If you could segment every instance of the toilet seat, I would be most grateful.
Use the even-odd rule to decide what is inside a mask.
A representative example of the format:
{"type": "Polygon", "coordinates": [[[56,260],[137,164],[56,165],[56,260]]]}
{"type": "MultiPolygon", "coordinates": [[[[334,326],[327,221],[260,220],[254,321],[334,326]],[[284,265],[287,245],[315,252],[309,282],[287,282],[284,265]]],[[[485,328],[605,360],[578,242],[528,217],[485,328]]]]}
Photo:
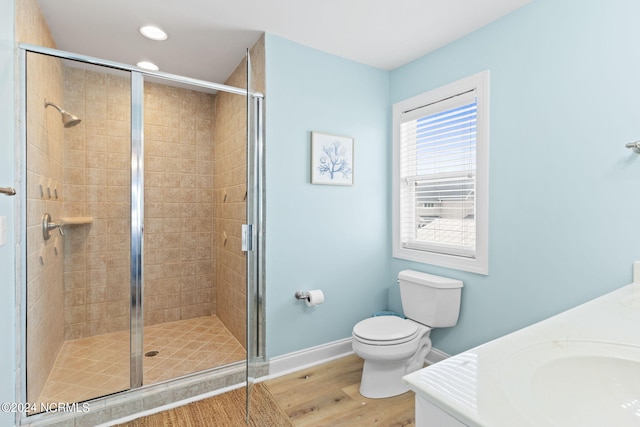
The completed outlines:
{"type": "Polygon", "coordinates": [[[383,346],[401,344],[415,339],[419,332],[419,328],[418,324],[410,320],[401,318],[396,316],[378,316],[363,320],[356,324],[353,329],[353,336],[359,341],[365,344],[383,346]]]}

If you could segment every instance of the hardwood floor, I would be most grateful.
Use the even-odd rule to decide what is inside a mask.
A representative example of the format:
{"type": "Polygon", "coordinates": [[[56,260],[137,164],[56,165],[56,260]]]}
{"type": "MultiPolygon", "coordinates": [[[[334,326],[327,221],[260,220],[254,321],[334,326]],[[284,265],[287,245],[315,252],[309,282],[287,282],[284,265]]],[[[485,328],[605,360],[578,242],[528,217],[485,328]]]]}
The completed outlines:
{"type": "Polygon", "coordinates": [[[383,426],[387,427],[414,426],[414,395],[411,391],[392,398],[382,399],[369,399],[360,395],[358,391],[362,371],[363,361],[356,354],[330,362],[264,382],[269,390],[295,426],[311,426],[315,427],[326,426],[383,426]]]}

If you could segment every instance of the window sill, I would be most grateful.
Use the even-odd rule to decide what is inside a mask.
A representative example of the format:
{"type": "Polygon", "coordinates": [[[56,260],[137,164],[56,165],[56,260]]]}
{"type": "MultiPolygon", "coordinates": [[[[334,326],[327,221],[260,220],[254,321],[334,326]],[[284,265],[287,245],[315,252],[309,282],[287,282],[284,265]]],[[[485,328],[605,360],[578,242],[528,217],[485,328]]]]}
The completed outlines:
{"type": "Polygon", "coordinates": [[[459,256],[442,254],[411,249],[403,248],[394,248],[392,257],[427,264],[484,275],[488,275],[488,260],[481,257],[475,258],[468,258],[459,256]]]}

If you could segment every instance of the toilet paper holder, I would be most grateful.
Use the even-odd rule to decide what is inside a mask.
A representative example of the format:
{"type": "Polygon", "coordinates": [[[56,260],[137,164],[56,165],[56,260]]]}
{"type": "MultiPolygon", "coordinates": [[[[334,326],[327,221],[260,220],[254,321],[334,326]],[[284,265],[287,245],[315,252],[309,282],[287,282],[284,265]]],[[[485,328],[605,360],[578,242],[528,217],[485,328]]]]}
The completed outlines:
{"type": "Polygon", "coordinates": [[[299,300],[304,300],[307,306],[312,307],[319,305],[324,303],[324,295],[321,289],[315,289],[317,290],[312,290],[304,292],[299,290],[295,294],[295,298],[299,300]]]}
{"type": "Polygon", "coordinates": [[[310,297],[308,292],[304,292],[299,290],[295,292],[295,298],[299,300],[309,300],[310,297]]]}

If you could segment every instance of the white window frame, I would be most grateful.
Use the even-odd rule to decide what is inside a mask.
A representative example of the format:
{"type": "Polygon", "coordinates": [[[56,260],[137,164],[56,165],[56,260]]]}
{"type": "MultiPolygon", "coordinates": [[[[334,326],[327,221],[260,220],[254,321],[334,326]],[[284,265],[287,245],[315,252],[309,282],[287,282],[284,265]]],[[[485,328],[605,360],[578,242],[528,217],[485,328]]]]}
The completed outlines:
{"type": "Polygon", "coordinates": [[[393,105],[393,198],[392,221],[393,243],[392,253],[393,257],[480,274],[488,275],[488,230],[489,174],[489,71],[487,70],[399,102],[393,105]],[[474,257],[468,257],[404,247],[402,243],[400,217],[401,219],[400,184],[400,128],[403,113],[444,100],[471,91],[475,91],[477,96],[476,175],[476,248],[474,257]]]}

